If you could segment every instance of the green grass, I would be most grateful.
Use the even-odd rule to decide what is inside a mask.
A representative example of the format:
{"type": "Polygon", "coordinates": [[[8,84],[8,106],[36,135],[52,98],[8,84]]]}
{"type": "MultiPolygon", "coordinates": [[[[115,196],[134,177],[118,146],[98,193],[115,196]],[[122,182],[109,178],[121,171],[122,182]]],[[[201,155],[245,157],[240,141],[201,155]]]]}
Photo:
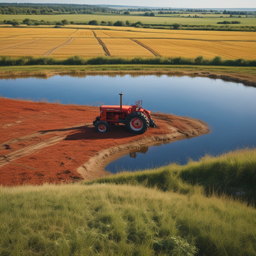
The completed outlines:
{"type": "Polygon", "coordinates": [[[231,186],[242,189],[246,192],[253,191],[256,177],[256,150],[241,150],[214,158],[206,156],[199,162],[190,162],[186,166],[172,165],[163,168],[134,173],[126,173],[95,181],[94,184],[81,183],[66,185],[25,186],[6,188],[0,186],[0,255],[146,255],[221,255],[242,255],[256,255],[256,209],[234,200],[223,193],[229,194],[231,186]],[[206,198],[204,188],[221,186],[221,195],[209,194],[206,198]]]}
{"type": "Polygon", "coordinates": [[[256,201],[256,149],[252,150],[245,149],[227,153],[217,157],[205,156],[199,161],[189,161],[187,165],[183,166],[174,164],[157,169],[141,171],[138,171],[134,173],[127,172],[123,172],[117,175],[92,181],[90,184],[97,183],[131,184],[135,185],[142,184],[146,187],[152,188],[155,187],[163,191],[172,191],[184,194],[193,194],[199,189],[203,189],[206,195],[216,193],[220,195],[224,193],[237,199],[240,199],[246,201],[250,204],[255,205],[256,201]],[[244,195],[236,196],[237,193],[242,191],[244,195]]]}
{"type": "Polygon", "coordinates": [[[73,56],[66,59],[57,59],[50,57],[19,57],[15,58],[3,56],[0,59],[0,66],[9,66],[42,65],[104,65],[108,64],[113,65],[117,64],[122,65],[134,64],[141,65],[149,64],[154,65],[199,65],[228,66],[251,67],[256,67],[256,60],[251,60],[239,59],[233,60],[223,59],[218,56],[212,59],[206,59],[201,56],[194,58],[175,57],[173,58],[169,57],[169,58],[162,57],[144,58],[139,57],[133,58],[112,57],[108,57],[102,56],[91,58],[84,58],[77,56],[73,56]]]}
{"type": "Polygon", "coordinates": [[[79,71],[135,71],[167,71],[196,71],[219,72],[229,74],[244,74],[251,75],[256,77],[256,67],[238,67],[216,66],[208,66],[186,65],[139,65],[133,64],[135,65],[44,65],[22,66],[4,66],[0,67],[0,73],[19,72],[38,72],[57,71],[61,72],[61,71],[65,72],[74,71],[72,72],[79,71]]]}
{"type": "Polygon", "coordinates": [[[225,198],[220,199],[215,197],[207,198],[199,194],[187,196],[176,193],[158,191],[154,189],[125,185],[121,186],[106,184],[88,186],[77,184],[73,185],[30,187],[4,188],[0,189],[0,255],[7,255],[146,255],[194,255],[195,250],[199,250],[199,255],[256,255],[256,210],[225,198]]]}
{"type": "MultiPolygon", "coordinates": [[[[134,22],[140,21],[145,24],[171,24],[178,23],[184,25],[214,25],[218,26],[216,22],[224,21],[224,19],[233,20],[238,20],[238,18],[227,18],[225,17],[221,18],[211,17],[210,15],[204,18],[193,18],[171,17],[165,17],[167,16],[159,17],[153,17],[125,15],[104,15],[82,14],[68,14],[64,15],[0,15],[0,21],[16,19],[18,21],[22,21],[27,18],[34,20],[56,21],[60,21],[66,18],[68,21],[81,22],[79,23],[88,22],[92,20],[105,21],[107,22],[110,21],[114,22],[118,20],[123,21],[129,20],[132,23],[136,23],[134,22]]],[[[231,25],[234,26],[256,26],[256,18],[239,18],[239,20],[242,23],[237,25],[231,25]]]]}
{"type": "Polygon", "coordinates": [[[116,64],[110,65],[48,65],[8,66],[0,66],[0,76],[13,76],[21,74],[24,75],[45,75],[52,72],[66,72],[72,74],[76,74],[88,72],[106,72],[104,73],[113,72],[128,72],[132,71],[153,73],[160,72],[183,72],[194,73],[194,74],[203,72],[205,74],[210,74],[212,73],[224,75],[237,76],[243,78],[250,77],[248,78],[256,79],[256,67],[241,67],[219,66],[190,65],[156,65],[152,64],[148,65],[144,64],[129,64],[131,65],[123,64],[122,65],[116,64]]]}

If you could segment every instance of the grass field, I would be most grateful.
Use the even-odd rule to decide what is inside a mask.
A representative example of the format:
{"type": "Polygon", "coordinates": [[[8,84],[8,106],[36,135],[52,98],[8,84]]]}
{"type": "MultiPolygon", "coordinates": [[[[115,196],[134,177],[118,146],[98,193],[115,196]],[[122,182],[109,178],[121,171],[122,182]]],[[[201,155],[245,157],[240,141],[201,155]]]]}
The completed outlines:
{"type": "Polygon", "coordinates": [[[57,58],[64,58],[76,55],[84,57],[92,57],[108,55],[115,57],[148,57],[152,56],[193,58],[198,56],[202,56],[206,58],[212,58],[219,56],[225,59],[256,59],[256,33],[252,32],[193,31],[177,30],[145,29],[129,29],[108,27],[103,30],[99,29],[95,30],[93,26],[88,26],[86,30],[84,27],[78,28],[70,27],[57,29],[53,28],[0,28],[0,56],[10,56],[14,57],[23,56],[53,56],[57,58]]]}
{"type": "Polygon", "coordinates": [[[99,22],[104,21],[108,22],[109,21],[115,22],[119,20],[124,22],[128,20],[132,23],[139,21],[145,24],[165,24],[165,25],[177,23],[184,25],[214,25],[218,26],[221,25],[216,22],[221,22],[225,20],[225,19],[229,21],[237,20],[241,21],[241,24],[235,24],[231,26],[256,26],[256,18],[230,18],[222,17],[224,18],[214,17],[208,15],[204,18],[194,18],[172,17],[164,16],[158,17],[160,16],[154,17],[139,16],[115,15],[104,15],[82,14],[71,14],[69,15],[0,15],[0,21],[16,19],[18,21],[22,21],[27,18],[34,20],[56,21],[60,21],[66,18],[68,21],[81,22],[88,22],[92,20],[98,20],[99,22]]]}
{"type": "Polygon", "coordinates": [[[255,181],[255,171],[256,151],[240,151],[215,158],[206,157],[199,162],[192,162],[183,167],[174,165],[138,173],[127,173],[114,176],[104,180],[100,180],[90,185],[83,183],[56,186],[52,185],[46,185],[38,187],[28,186],[6,188],[0,187],[0,255],[151,255],[177,255],[188,256],[197,255],[240,256],[256,255],[256,209],[224,195],[220,191],[220,196],[213,195],[205,196],[204,187],[215,185],[220,185],[227,192],[233,186],[249,191],[255,181]],[[196,184],[198,178],[202,186],[196,184]]]}

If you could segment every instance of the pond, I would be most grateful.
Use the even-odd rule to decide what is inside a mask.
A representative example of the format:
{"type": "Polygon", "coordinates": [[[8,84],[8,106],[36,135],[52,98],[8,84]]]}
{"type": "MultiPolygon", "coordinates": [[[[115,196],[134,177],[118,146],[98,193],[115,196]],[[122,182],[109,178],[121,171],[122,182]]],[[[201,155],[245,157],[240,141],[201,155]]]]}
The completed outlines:
{"type": "Polygon", "coordinates": [[[55,76],[48,79],[32,78],[6,79],[0,80],[0,95],[4,97],[37,100],[46,99],[50,102],[58,100],[65,105],[70,103],[95,105],[106,104],[119,104],[119,93],[123,91],[123,104],[133,104],[138,100],[143,100],[143,108],[153,111],[157,111],[196,118],[203,120],[211,127],[211,133],[195,138],[182,140],[159,146],[146,147],[114,161],[105,168],[113,173],[123,169],[132,170],[156,167],[173,162],[184,164],[190,159],[197,160],[206,154],[217,155],[233,150],[246,147],[253,148],[256,144],[256,88],[245,86],[241,84],[199,77],[193,78],[185,76],[179,77],[163,75],[159,76],[154,75],[138,76],[125,75],[121,76],[98,76],[75,77],[67,76],[55,76]]]}

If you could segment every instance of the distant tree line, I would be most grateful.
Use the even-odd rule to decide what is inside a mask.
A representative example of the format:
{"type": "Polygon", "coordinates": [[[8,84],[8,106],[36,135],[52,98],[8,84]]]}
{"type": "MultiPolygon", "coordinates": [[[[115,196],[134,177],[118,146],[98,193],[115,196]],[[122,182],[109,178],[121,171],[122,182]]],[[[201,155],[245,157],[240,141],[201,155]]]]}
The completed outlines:
{"type": "Polygon", "coordinates": [[[247,15],[250,13],[246,11],[228,11],[224,10],[223,13],[223,14],[227,14],[231,15],[229,14],[234,15],[247,15]]]}
{"type": "Polygon", "coordinates": [[[239,21],[225,21],[221,22],[217,22],[217,24],[241,24],[241,22],[239,21]]]}
{"type": "Polygon", "coordinates": [[[0,14],[10,14],[14,15],[18,14],[37,15],[43,15],[48,14],[46,15],[61,14],[83,14],[104,13],[115,13],[117,12],[113,9],[112,9],[90,5],[84,5],[62,4],[18,4],[14,3],[16,4],[0,4],[0,14]]]}
{"type": "MultiPolygon", "coordinates": [[[[256,26],[227,26],[227,24],[240,24],[240,21],[228,21],[218,22],[218,24],[224,24],[223,26],[211,25],[184,25],[176,23],[172,24],[144,24],[140,21],[135,22],[137,23],[132,23],[128,20],[124,22],[119,20],[115,22],[109,21],[102,21],[92,20],[88,22],[79,22],[69,21],[65,19],[58,21],[51,21],[53,22],[41,20],[36,20],[27,18],[22,21],[22,24],[26,24],[26,25],[30,26],[43,25],[55,25],[56,28],[66,25],[70,24],[79,25],[94,25],[99,26],[97,25],[104,26],[121,26],[141,28],[164,29],[174,29],[178,30],[182,29],[187,30],[204,30],[227,31],[256,31],[256,26]]],[[[19,26],[21,23],[16,20],[5,20],[0,22],[0,24],[10,24],[14,26],[19,26]]]]}
{"type": "Polygon", "coordinates": [[[38,25],[55,25],[59,26],[71,24],[74,24],[74,22],[69,22],[69,21],[65,19],[61,21],[57,22],[57,21],[50,22],[52,21],[47,21],[41,20],[41,21],[30,19],[27,18],[22,21],[22,23],[14,19],[15,20],[4,20],[3,24],[9,24],[14,26],[18,26],[22,24],[25,24],[29,26],[38,25]]]}
{"type": "Polygon", "coordinates": [[[151,12],[146,12],[145,11],[144,16],[155,16],[155,14],[153,12],[149,13],[151,12]]]}
{"type": "Polygon", "coordinates": [[[186,12],[194,12],[205,13],[205,14],[210,12],[211,13],[220,14],[220,13],[224,14],[233,15],[245,15],[252,14],[256,13],[256,12],[240,11],[226,11],[228,10],[220,11],[214,10],[198,9],[187,9],[186,12]]]}
{"type": "Polygon", "coordinates": [[[0,59],[0,66],[14,66],[37,65],[93,65],[116,64],[139,64],[172,65],[203,65],[226,66],[235,66],[256,67],[256,60],[246,60],[242,59],[230,60],[224,60],[218,56],[212,59],[206,59],[201,56],[194,58],[183,58],[185,57],[167,58],[160,57],[152,58],[143,58],[139,57],[135,58],[126,58],[118,57],[120,58],[110,57],[97,57],[89,59],[76,56],[71,57],[67,59],[55,59],[51,57],[42,57],[38,58],[30,57],[26,57],[14,58],[2,56],[0,59]]]}
{"type": "Polygon", "coordinates": [[[210,12],[214,13],[212,12],[216,12],[216,10],[212,10],[200,9],[188,9],[185,11],[190,12],[200,12],[200,13],[204,12],[205,13],[210,12]]]}

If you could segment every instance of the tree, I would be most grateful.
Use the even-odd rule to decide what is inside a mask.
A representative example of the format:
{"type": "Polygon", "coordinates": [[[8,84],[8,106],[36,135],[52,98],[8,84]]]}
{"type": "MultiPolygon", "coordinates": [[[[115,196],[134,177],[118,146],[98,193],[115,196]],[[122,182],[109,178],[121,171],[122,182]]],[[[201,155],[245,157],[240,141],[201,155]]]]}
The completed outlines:
{"type": "Polygon", "coordinates": [[[130,12],[129,11],[125,11],[124,14],[125,15],[130,15],[130,12]]]}
{"type": "Polygon", "coordinates": [[[180,25],[182,24],[174,23],[173,26],[174,29],[181,29],[182,26],[180,25]]]}
{"type": "Polygon", "coordinates": [[[125,26],[125,23],[122,21],[118,21],[114,23],[114,26],[125,26]]]}
{"type": "Polygon", "coordinates": [[[130,23],[127,19],[126,24],[128,26],[130,26],[130,23]]]}
{"type": "Polygon", "coordinates": [[[152,12],[151,11],[150,16],[154,16],[156,15],[152,12]]]}
{"type": "Polygon", "coordinates": [[[63,25],[68,25],[69,23],[69,21],[65,19],[61,21],[63,25]]]}
{"type": "Polygon", "coordinates": [[[29,19],[24,19],[22,23],[25,24],[26,24],[31,20],[29,19]]]}
{"type": "Polygon", "coordinates": [[[91,20],[93,21],[89,21],[89,25],[99,25],[98,21],[96,20],[91,20]]]}
{"type": "Polygon", "coordinates": [[[14,21],[13,19],[12,25],[15,27],[19,25],[21,24],[17,21],[15,19],[14,21]]]}

